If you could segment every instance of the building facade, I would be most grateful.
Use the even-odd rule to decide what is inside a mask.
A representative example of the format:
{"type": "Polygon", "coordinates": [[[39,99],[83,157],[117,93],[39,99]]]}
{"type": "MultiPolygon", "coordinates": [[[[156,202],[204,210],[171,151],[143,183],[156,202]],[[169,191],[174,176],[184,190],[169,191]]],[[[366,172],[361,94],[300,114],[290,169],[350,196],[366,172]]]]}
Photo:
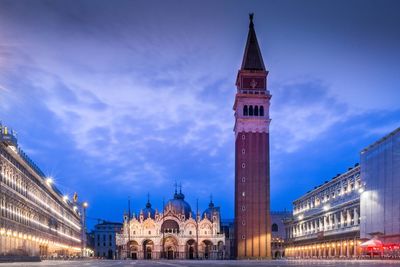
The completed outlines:
{"type": "Polygon", "coordinates": [[[362,179],[365,184],[365,191],[361,197],[361,239],[366,239],[377,238],[385,244],[400,244],[400,148],[400,127],[394,131],[361,151],[361,175],[362,179]]]}
{"type": "Polygon", "coordinates": [[[293,202],[293,217],[285,222],[287,235],[285,254],[289,257],[314,258],[324,258],[339,257],[352,258],[361,256],[400,257],[400,200],[399,196],[400,190],[400,127],[394,131],[361,151],[361,164],[356,166],[324,183],[293,202]]]}
{"type": "Polygon", "coordinates": [[[343,257],[352,257],[359,254],[360,220],[360,194],[363,189],[360,177],[360,166],[358,165],[346,172],[327,181],[293,202],[293,216],[291,220],[287,221],[287,241],[285,253],[287,257],[318,258],[343,257]]]}
{"type": "Polygon", "coordinates": [[[234,220],[232,219],[224,219],[226,220],[222,220],[221,226],[223,231],[221,232],[225,234],[225,253],[224,258],[227,259],[235,259],[235,254],[236,256],[235,249],[235,235],[234,220]]]}
{"type": "Polygon", "coordinates": [[[175,191],[174,197],[165,204],[162,212],[153,209],[151,203],[148,201],[145,208],[141,210],[138,216],[131,216],[125,213],[122,233],[116,235],[116,240],[119,251],[119,258],[144,259],[158,259],[162,258],[173,259],[221,259],[225,258],[225,236],[221,231],[221,219],[219,207],[215,207],[213,202],[211,201],[208,208],[201,214],[199,212],[193,213],[191,207],[184,199],[184,193],[175,191]]]}
{"type": "Polygon", "coordinates": [[[118,255],[116,243],[116,235],[122,231],[123,223],[114,222],[110,222],[104,221],[101,223],[96,224],[93,233],[93,241],[94,253],[96,257],[100,257],[110,259],[116,259],[118,255]]]}
{"type": "Polygon", "coordinates": [[[82,249],[81,237],[83,229],[79,209],[76,205],[63,196],[55,186],[51,178],[46,177],[43,173],[26,155],[18,146],[16,135],[6,127],[0,126],[0,252],[0,256],[39,256],[43,257],[81,255],[82,249]]]}
{"type": "Polygon", "coordinates": [[[271,236],[272,234],[271,242],[271,246],[272,258],[274,259],[278,259],[284,257],[285,257],[285,251],[286,232],[284,222],[291,218],[293,214],[289,211],[284,210],[286,211],[272,211],[271,214],[271,236]]]}
{"type": "Polygon", "coordinates": [[[268,72],[264,65],[253,24],[253,14],[251,14],[247,41],[241,68],[238,72],[236,83],[237,91],[233,108],[235,112],[235,124],[234,128],[235,136],[235,222],[236,258],[240,259],[249,258],[271,258],[270,199],[269,130],[270,119],[269,114],[269,108],[271,96],[267,88],[267,78],[268,72]]]}

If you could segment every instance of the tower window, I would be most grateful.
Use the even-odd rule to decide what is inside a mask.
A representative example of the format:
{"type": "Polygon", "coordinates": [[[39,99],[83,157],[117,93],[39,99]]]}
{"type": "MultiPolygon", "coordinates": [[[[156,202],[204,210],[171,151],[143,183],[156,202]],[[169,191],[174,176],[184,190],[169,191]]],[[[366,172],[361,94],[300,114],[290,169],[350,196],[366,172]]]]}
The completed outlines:
{"type": "Polygon", "coordinates": [[[245,221],[242,221],[242,225],[245,225],[246,224],[245,221]]]}
{"type": "Polygon", "coordinates": [[[242,238],[243,240],[246,239],[245,235],[242,235],[242,238]]]}
{"type": "Polygon", "coordinates": [[[246,210],[245,206],[242,206],[242,211],[245,211],[246,210]]]}
{"type": "Polygon", "coordinates": [[[272,232],[278,232],[278,225],[275,223],[272,224],[272,230],[271,228],[272,232]]]}
{"type": "Polygon", "coordinates": [[[243,183],[247,180],[246,179],[245,177],[242,177],[242,181],[243,183]]]}
{"type": "Polygon", "coordinates": [[[244,156],[245,152],[245,149],[242,149],[242,153],[244,156]]]}
{"type": "Polygon", "coordinates": [[[243,114],[244,116],[248,116],[248,107],[246,104],[243,108],[243,114]]]}
{"type": "Polygon", "coordinates": [[[242,168],[244,169],[246,167],[245,163],[242,163],[242,168]]]}
{"type": "Polygon", "coordinates": [[[250,106],[249,109],[249,116],[253,116],[254,112],[253,111],[253,106],[250,106]]]}
{"type": "Polygon", "coordinates": [[[254,109],[254,116],[258,116],[258,110],[259,112],[258,107],[259,106],[255,106],[254,109]]]}
{"type": "Polygon", "coordinates": [[[244,191],[242,193],[242,197],[246,197],[244,196],[246,195],[244,191]]]}
{"type": "Polygon", "coordinates": [[[260,111],[259,109],[260,116],[264,116],[264,107],[262,106],[260,106],[260,111]]]}
{"type": "Polygon", "coordinates": [[[245,134],[242,135],[242,140],[245,140],[245,134]]]}

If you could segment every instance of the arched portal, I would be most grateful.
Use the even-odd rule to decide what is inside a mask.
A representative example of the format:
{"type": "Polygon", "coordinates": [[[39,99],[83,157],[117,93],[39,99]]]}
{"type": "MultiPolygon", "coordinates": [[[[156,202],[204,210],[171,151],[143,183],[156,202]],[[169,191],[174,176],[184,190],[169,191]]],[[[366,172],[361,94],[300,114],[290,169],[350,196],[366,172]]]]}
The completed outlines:
{"type": "Polygon", "coordinates": [[[168,236],[164,239],[164,243],[165,255],[167,259],[173,259],[177,258],[178,252],[178,242],[176,238],[172,236],[168,236]]]}
{"type": "Polygon", "coordinates": [[[133,241],[128,242],[127,247],[128,249],[128,253],[127,257],[130,258],[134,259],[134,260],[138,259],[138,255],[139,245],[136,241],[132,240],[133,241]]]}
{"type": "Polygon", "coordinates": [[[195,240],[191,239],[186,242],[186,249],[187,253],[186,258],[191,259],[195,259],[196,257],[195,253],[196,249],[196,244],[195,240]]]}
{"type": "Polygon", "coordinates": [[[203,251],[203,255],[204,259],[210,259],[211,254],[212,250],[212,245],[213,245],[211,241],[209,240],[204,240],[202,243],[203,251]]]}
{"type": "Polygon", "coordinates": [[[143,249],[144,257],[142,258],[147,259],[152,259],[152,254],[154,247],[154,242],[151,240],[145,240],[143,243],[143,249]]]}
{"type": "Polygon", "coordinates": [[[275,254],[275,259],[277,259],[281,258],[281,254],[280,251],[276,251],[275,254]]]}

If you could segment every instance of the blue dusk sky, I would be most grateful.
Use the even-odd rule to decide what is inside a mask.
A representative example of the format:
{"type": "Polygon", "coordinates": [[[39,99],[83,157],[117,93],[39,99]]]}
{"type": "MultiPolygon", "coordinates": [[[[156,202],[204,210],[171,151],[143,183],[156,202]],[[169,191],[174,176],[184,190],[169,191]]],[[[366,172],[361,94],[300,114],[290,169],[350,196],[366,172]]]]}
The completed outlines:
{"type": "MultiPolygon", "coordinates": [[[[53,177],[58,188],[70,197],[76,190],[81,199],[89,202],[88,216],[121,222],[129,195],[132,200],[132,211],[145,207],[148,192],[154,208],[161,209],[163,196],[168,200],[173,194],[175,181],[181,182],[186,199],[195,211],[197,198],[201,210],[206,209],[211,193],[216,205],[221,206],[223,219],[233,218],[234,160],[233,106],[236,74],[240,67],[248,30],[248,12],[255,12],[254,24],[266,67],[269,71],[268,88],[273,96],[271,102],[271,210],[291,209],[292,201],[311,189],[359,162],[359,153],[361,149],[400,126],[400,1],[125,1],[2,1],[0,5],[0,120],[17,131],[20,146],[46,174],[53,177]]],[[[90,227],[97,221],[90,219],[90,227]]]]}

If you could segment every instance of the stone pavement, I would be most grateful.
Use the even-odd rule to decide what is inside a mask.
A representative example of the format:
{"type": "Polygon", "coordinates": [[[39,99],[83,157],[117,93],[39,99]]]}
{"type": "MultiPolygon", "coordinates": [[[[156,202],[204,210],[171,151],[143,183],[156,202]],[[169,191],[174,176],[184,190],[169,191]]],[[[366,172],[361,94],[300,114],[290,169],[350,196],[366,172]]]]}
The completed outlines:
{"type": "Polygon", "coordinates": [[[79,261],[47,261],[28,263],[1,263],[0,267],[6,266],[15,267],[34,267],[36,266],[45,267],[118,267],[149,266],[162,267],[181,267],[226,266],[230,267],[241,266],[255,266],[259,267],[264,266],[276,267],[291,266],[312,266],[316,267],[320,266],[325,267],[334,267],[338,266],[351,267],[369,267],[392,266],[400,266],[400,261],[396,261],[384,260],[385,261],[371,260],[282,260],[260,261],[255,260],[249,261],[244,260],[238,261],[214,261],[208,260],[206,261],[183,260],[150,260],[146,261],[142,260],[135,261],[129,260],[83,260],[79,261]]]}

